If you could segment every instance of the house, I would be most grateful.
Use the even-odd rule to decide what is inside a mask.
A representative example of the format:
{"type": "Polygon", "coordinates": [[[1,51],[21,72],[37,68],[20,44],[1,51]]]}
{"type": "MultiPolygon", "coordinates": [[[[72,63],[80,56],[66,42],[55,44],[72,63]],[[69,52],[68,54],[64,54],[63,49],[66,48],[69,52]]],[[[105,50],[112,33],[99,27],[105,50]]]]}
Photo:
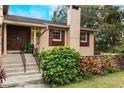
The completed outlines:
{"type": "Polygon", "coordinates": [[[38,48],[39,51],[46,50],[52,48],[56,46],[62,46],[67,45],[73,48],[77,51],[80,52],[81,56],[87,56],[94,55],[94,32],[97,30],[93,29],[85,28],[80,27],[80,18],[81,8],[78,6],[72,5],[74,6],[68,6],[67,13],[67,24],[50,21],[43,20],[39,19],[23,17],[14,15],[11,15],[7,14],[8,8],[8,6],[0,6],[0,55],[4,55],[11,51],[15,51],[18,52],[20,51],[23,44],[27,42],[31,43],[35,46],[34,47],[38,48]],[[39,32],[42,34],[39,38],[39,41],[38,39],[37,32],[39,32]],[[39,42],[38,44],[36,43],[39,42]]]}

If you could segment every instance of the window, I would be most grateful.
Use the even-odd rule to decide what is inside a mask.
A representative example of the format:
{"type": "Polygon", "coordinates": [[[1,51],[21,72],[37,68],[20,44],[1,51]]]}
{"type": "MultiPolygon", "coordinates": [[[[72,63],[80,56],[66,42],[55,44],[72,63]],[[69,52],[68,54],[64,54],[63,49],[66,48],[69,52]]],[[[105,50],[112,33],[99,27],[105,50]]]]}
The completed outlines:
{"type": "Polygon", "coordinates": [[[81,32],[80,35],[80,42],[87,42],[87,33],[81,32]]]}
{"type": "Polygon", "coordinates": [[[52,34],[52,40],[55,41],[61,41],[61,31],[53,31],[52,34]]]}
{"type": "Polygon", "coordinates": [[[90,45],[90,33],[82,31],[80,34],[80,46],[83,47],[89,47],[90,45]]]}
{"type": "Polygon", "coordinates": [[[65,44],[65,30],[57,29],[58,30],[54,29],[50,29],[49,32],[49,46],[60,46],[61,44],[61,46],[65,44]]]}

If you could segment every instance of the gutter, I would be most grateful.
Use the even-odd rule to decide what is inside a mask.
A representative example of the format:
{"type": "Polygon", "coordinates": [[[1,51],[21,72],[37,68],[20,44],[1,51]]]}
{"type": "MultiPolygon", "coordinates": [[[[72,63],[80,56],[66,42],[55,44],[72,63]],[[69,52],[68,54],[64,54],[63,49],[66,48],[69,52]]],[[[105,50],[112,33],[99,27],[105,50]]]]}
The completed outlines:
{"type": "Polygon", "coordinates": [[[97,29],[85,28],[81,28],[79,29],[84,30],[92,32],[97,32],[98,30],[97,29]]]}
{"type": "Polygon", "coordinates": [[[70,28],[70,26],[66,25],[55,24],[45,23],[46,25],[50,26],[61,27],[66,28],[70,28]]]}

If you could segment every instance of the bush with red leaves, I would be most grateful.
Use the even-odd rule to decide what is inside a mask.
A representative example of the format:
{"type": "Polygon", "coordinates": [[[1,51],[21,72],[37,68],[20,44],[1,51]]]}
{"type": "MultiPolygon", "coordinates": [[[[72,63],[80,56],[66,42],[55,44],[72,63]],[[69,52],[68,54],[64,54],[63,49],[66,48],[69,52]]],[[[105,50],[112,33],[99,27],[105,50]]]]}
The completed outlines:
{"type": "Polygon", "coordinates": [[[80,68],[81,73],[84,78],[88,77],[89,78],[93,76],[93,74],[97,74],[100,73],[101,69],[101,60],[98,56],[98,59],[96,56],[96,58],[89,56],[84,57],[82,58],[79,66],[80,68]]]}
{"type": "Polygon", "coordinates": [[[79,66],[80,68],[81,73],[83,77],[88,77],[89,78],[94,74],[104,75],[108,73],[112,73],[120,70],[119,69],[119,68],[117,64],[116,64],[111,56],[105,56],[101,57],[97,56],[99,57],[95,56],[97,57],[93,56],[86,56],[82,58],[79,66]]]}
{"type": "Polygon", "coordinates": [[[3,83],[3,80],[6,80],[6,75],[5,70],[1,68],[1,65],[0,68],[0,83],[3,83]]]}

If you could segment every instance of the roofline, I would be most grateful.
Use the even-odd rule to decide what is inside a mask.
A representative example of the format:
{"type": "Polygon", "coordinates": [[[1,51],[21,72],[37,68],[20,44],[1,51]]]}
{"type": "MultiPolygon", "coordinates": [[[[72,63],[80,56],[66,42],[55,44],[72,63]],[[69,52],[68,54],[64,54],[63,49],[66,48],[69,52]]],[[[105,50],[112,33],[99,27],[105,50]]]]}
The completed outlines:
{"type": "Polygon", "coordinates": [[[17,21],[9,20],[3,20],[3,23],[8,24],[18,25],[27,26],[33,26],[42,27],[40,26],[44,27],[48,27],[47,26],[46,24],[39,24],[26,22],[17,21]]]}
{"type": "Polygon", "coordinates": [[[41,24],[36,23],[24,22],[20,21],[6,20],[7,19],[3,20],[3,23],[8,24],[18,25],[27,26],[35,26],[39,27],[43,26],[41,27],[53,26],[58,27],[69,28],[69,26],[60,25],[56,24],[47,24],[49,23],[41,24]]]}
{"type": "Polygon", "coordinates": [[[7,15],[5,16],[4,15],[4,20],[18,21],[31,23],[38,24],[43,24],[52,25],[66,27],[67,26],[68,27],[66,24],[62,23],[55,23],[57,22],[54,23],[53,21],[43,20],[40,19],[27,17],[14,15],[7,15]],[[11,17],[12,16],[13,17],[17,17],[24,18],[29,20],[33,20],[31,19],[36,20],[42,21],[40,23],[36,22],[37,23],[33,22],[30,22],[22,20],[18,20],[18,18],[13,19],[9,19],[5,17],[11,17]]]}
{"type": "Polygon", "coordinates": [[[53,26],[58,27],[69,28],[71,27],[67,25],[68,26],[56,24],[53,24],[45,23],[49,26],[53,26]]]}
{"type": "MultiPolygon", "coordinates": [[[[9,20],[3,20],[3,23],[7,24],[18,25],[27,26],[31,26],[44,27],[52,26],[59,27],[68,28],[69,30],[70,26],[67,25],[67,26],[55,24],[51,24],[47,23],[43,24],[32,23],[26,22],[17,21],[9,20]]],[[[92,32],[96,32],[98,30],[96,29],[85,28],[81,28],[79,29],[84,30],[92,32]]]]}
{"type": "MultiPolygon", "coordinates": [[[[13,25],[22,25],[22,26],[38,26],[38,27],[41,27],[42,26],[42,27],[54,26],[54,27],[63,27],[63,28],[68,28],[69,29],[70,27],[69,25],[65,25],[65,24],[48,23],[45,19],[44,22],[41,23],[41,22],[39,23],[37,22],[36,24],[35,22],[31,22],[30,21],[28,22],[28,21],[23,21],[23,20],[6,19],[6,18],[4,18],[3,23],[6,23],[6,24],[13,24],[13,25]],[[46,22],[45,21],[46,21],[46,22]]],[[[97,29],[85,28],[84,27],[81,27],[80,30],[84,30],[84,31],[90,31],[90,32],[94,32],[97,31],[97,29]]],[[[15,16],[15,17],[22,17],[22,18],[34,19],[35,20],[35,18],[28,18],[29,17],[15,16],[15,15],[10,15],[10,16],[15,16]]],[[[36,20],[40,20],[40,19],[36,19],[36,20]]],[[[8,15],[9,16],[9,15],[8,15]]],[[[52,21],[51,21],[52,22],[52,21]]]]}
{"type": "Polygon", "coordinates": [[[81,30],[87,30],[85,31],[95,32],[99,30],[95,29],[87,28],[82,27],[81,30]]]}

